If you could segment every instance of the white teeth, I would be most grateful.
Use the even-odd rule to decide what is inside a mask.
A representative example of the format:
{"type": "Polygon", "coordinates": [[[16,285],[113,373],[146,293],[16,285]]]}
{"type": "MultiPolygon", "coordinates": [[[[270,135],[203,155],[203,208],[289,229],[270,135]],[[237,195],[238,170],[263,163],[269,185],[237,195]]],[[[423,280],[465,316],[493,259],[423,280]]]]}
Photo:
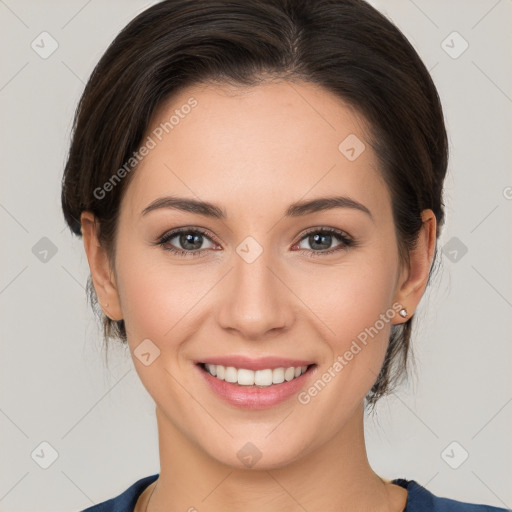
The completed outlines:
{"type": "Polygon", "coordinates": [[[273,382],[273,371],[270,369],[265,369],[263,370],[258,370],[254,372],[254,383],[255,385],[264,386],[268,386],[272,384],[273,382]]]}
{"type": "Polygon", "coordinates": [[[239,369],[238,371],[237,378],[237,382],[241,385],[254,385],[255,381],[255,372],[250,370],[244,369],[239,369]]]}
{"type": "Polygon", "coordinates": [[[224,380],[227,382],[236,383],[238,378],[237,373],[238,373],[236,368],[232,367],[226,367],[225,371],[224,380]]]}
{"type": "Polygon", "coordinates": [[[284,368],[277,368],[272,371],[272,384],[276,384],[284,382],[284,378],[285,372],[284,368]]]}
{"type": "Polygon", "coordinates": [[[284,375],[286,381],[290,381],[294,378],[295,374],[295,370],[294,367],[288,367],[290,368],[286,368],[284,375]]]}
{"type": "Polygon", "coordinates": [[[243,386],[269,386],[273,384],[279,384],[285,381],[290,381],[306,372],[308,365],[300,367],[290,367],[286,368],[282,367],[274,369],[266,369],[253,371],[248,369],[238,369],[234,367],[226,367],[222,365],[205,364],[206,370],[213,376],[221,380],[232,383],[236,383],[243,386]]]}

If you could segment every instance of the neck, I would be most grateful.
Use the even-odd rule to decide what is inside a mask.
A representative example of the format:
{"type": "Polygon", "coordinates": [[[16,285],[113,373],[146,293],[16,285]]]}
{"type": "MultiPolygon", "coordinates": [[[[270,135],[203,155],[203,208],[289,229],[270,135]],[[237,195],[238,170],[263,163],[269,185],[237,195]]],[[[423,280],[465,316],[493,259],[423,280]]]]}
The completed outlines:
{"type": "Polygon", "coordinates": [[[364,438],[363,409],[362,403],[345,427],[321,447],[281,467],[269,469],[240,469],[225,465],[212,458],[178,430],[157,407],[157,416],[161,470],[157,482],[147,489],[139,502],[146,507],[151,493],[151,512],[193,511],[207,509],[211,512],[242,509],[246,512],[302,512],[306,510],[336,510],[341,512],[371,510],[377,512],[403,511],[408,491],[380,478],[371,468],[368,462],[364,438]]]}

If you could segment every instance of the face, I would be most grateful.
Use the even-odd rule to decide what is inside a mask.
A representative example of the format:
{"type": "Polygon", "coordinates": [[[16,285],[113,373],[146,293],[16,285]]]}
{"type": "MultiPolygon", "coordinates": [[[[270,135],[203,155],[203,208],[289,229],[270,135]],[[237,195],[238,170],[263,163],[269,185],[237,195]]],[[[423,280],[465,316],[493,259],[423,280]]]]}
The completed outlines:
{"type": "Polygon", "coordinates": [[[338,98],[312,84],[284,82],[237,89],[213,84],[190,87],[161,106],[144,139],[150,148],[136,170],[122,200],[116,246],[115,285],[120,315],[124,318],[136,371],[155,402],[162,422],[213,459],[232,466],[244,467],[243,454],[263,454],[258,467],[278,468],[315,451],[347,429],[377,377],[385,356],[391,325],[403,321],[397,312],[405,275],[400,265],[389,192],[380,175],[376,156],[367,142],[362,119],[338,98]],[[258,379],[258,387],[219,380],[223,369],[210,367],[217,377],[208,374],[199,362],[260,372],[226,370],[224,380],[258,379]],[[276,368],[304,367],[308,369],[296,379],[299,370],[284,372],[276,368]],[[165,204],[157,200],[170,196],[181,201],[165,204]],[[193,205],[185,201],[208,202],[210,207],[193,205]]]}

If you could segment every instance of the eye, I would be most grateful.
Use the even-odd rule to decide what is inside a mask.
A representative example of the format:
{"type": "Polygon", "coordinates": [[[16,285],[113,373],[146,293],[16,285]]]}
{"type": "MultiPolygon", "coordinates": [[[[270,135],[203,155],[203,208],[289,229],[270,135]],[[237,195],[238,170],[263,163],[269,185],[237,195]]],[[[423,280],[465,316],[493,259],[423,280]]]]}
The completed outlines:
{"type": "MultiPolygon", "coordinates": [[[[188,257],[199,257],[204,256],[209,249],[217,250],[217,242],[212,234],[203,229],[182,227],[171,231],[165,234],[158,240],[157,244],[162,246],[166,250],[179,256],[188,257]],[[209,245],[206,247],[202,246],[206,241],[209,245]]],[[[332,253],[340,251],[356,245],[355,240],[342,231],[331,228],[316,228],[310,230],[302,236],[301,241],[292,247],[298,248],[299,252],[304,253],[311,257],[328,255],[332,253]],[[305,243],[312,247],[309,249],[302,246],[305,243]],[[332,248],[333,241],[339,242],[332,248]]]]}
{"type": "Polygon", "coordinates": [[[294,246],[307,253],[311,256],[316,256],[325,255],[347,249],[349,247],[355,246],[355,241],[345,233],[343,231],[330,228],[316,228],[309,231],[304,235],[299,243],[294,246]],[[301,245],[305,243],[308,244],[311,249],[304,249],[301,245]],[[340,242],[332,248],[333,241],[337,239],[340,242]]]}
{"type": "Polygon", "coordinates": [[[164,249],[181,256],[190,257],[196,257],[204,255],[205,251],[208,249],[214,249],[215,245],[212,241],[212,237],[204,230],[196,228],[179,228],[163,235],[157,243],[163,246],[164,249]],[[210,246],[206,248],[202,246],[205,241],[209,242],[210,246]],[[174,244],[170,242],[175,241],[174,244]]]}

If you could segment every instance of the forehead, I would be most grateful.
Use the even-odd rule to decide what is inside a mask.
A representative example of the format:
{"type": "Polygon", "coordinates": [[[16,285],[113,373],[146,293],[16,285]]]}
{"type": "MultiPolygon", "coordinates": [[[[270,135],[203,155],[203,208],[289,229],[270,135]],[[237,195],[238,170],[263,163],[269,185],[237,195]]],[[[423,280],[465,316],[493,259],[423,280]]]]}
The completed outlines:
{"type": "Polygon", "coordinates": [[[351,194],[359,201],[373,203],[374,208],[387,208],[387,191],[380,174],[376,157],[368,142],[366,125],[363,118],[350,106],[333,94],[314,84],[299,82],[280,82],[248,87],[236,87],[223,84],[199,84],[182,90],[160,106],[151,120],[144,141],[151,140],[152,148],[139,164],[123,200],[133,212],[142,210],[152,199],[169,193],[229,204],[233,207],[250,209],[267,202],[269,206],[313,196],[337,193],[351,194]]]}

